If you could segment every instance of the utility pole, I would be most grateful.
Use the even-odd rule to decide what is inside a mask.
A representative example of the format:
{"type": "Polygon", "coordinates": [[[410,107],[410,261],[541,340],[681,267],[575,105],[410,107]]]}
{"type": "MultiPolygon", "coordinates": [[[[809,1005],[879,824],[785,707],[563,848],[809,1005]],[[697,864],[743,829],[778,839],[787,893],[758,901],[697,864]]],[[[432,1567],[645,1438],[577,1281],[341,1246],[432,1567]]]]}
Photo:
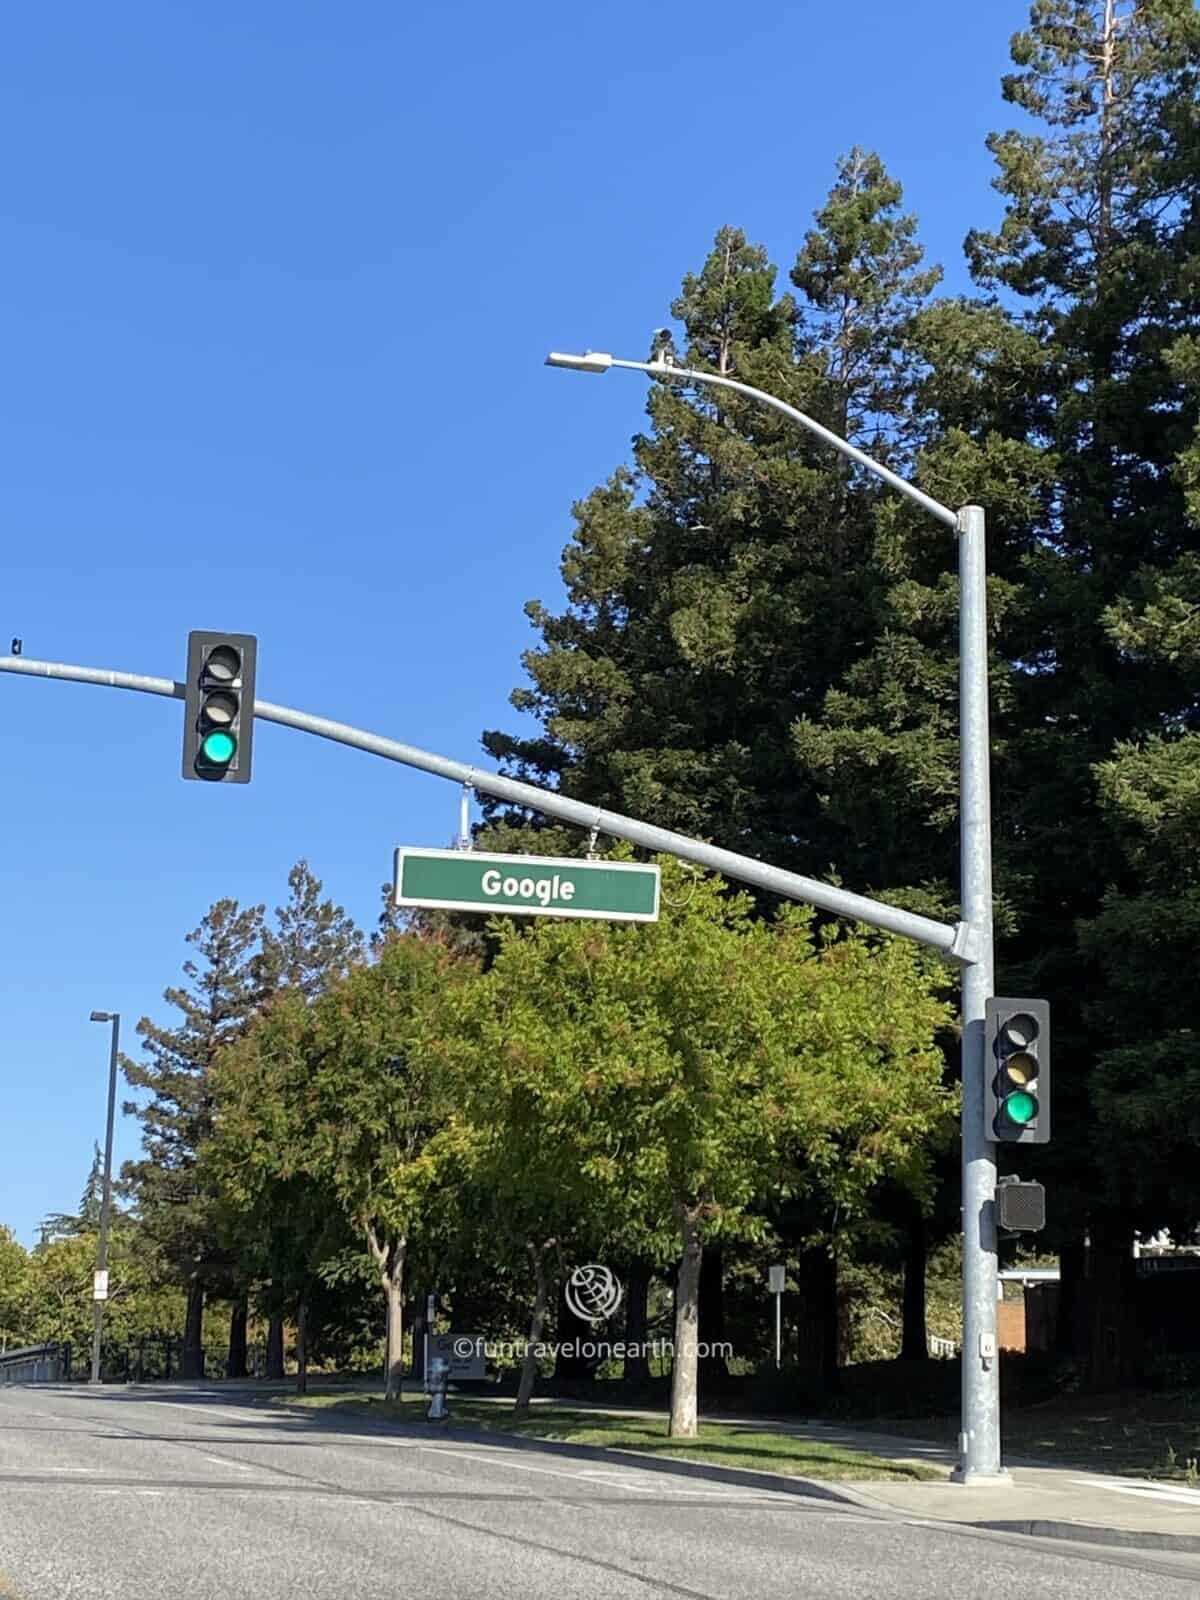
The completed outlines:
{"type": "Polygon", "coordinates": [[[111,1205],[111,1177],[120,1017],[118,1013],[93,1011],[90,1015],[91,1022],[111,1022],[111,1036],[102,1198],[99,1236],[93,1294],[93,1312],[94,1322],[90,1382],[97,1385],[100,1381],[101,1349],[104,1303],[107,1297],[107,1258],[111,1205]]]}

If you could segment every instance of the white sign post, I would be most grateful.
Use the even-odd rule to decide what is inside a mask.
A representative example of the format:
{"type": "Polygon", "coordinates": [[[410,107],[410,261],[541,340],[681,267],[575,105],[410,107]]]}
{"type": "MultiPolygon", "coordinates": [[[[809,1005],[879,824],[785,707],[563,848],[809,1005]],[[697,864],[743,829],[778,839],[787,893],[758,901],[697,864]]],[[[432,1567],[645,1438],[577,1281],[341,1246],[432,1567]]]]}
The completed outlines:
{"type": "Polygon", "coordinates": [[[782,1263],[769,1267],[769,1291],[775,1298],[775,1364],[778,1371],[781,1364],[781,1299],[785,1284],[786,1268],[782,1263]]]}

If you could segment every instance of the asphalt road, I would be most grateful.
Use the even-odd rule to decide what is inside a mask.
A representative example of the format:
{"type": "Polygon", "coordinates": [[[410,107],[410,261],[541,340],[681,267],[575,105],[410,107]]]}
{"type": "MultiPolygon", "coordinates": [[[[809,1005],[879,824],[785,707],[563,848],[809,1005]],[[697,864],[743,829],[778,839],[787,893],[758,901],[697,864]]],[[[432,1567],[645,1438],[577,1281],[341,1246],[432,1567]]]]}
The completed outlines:
{"type": "Polygon", "coordinates": [[[1200,1562],[925,1525],[785,1488],[743,1487],[714,1469],[607,1463],[568,1448],[510,1446],[487,1440],[382,1431],[374,1422],[255,1407],[250,1396],[174,1389],[0,1388],[0,1595],[9,1600],[185,1600],[423,1597],[438,1600],[644,1600],[658,1596],[702,1600],[881,1600],[1055,1597],[1059,1600],[1196,1600],[1200,1562]]]}

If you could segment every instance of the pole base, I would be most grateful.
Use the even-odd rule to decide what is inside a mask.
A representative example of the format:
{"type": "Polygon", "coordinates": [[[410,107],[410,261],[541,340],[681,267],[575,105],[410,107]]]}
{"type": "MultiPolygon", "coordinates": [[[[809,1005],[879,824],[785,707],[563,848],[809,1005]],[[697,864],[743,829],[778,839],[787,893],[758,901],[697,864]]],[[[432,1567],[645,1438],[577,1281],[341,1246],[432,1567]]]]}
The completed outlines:
{"type": "Polygon", "coordinates": [[[1007,1469],[1001,1468],[993,1473],[976,1469],[964,1468],[960,1466],[953,1469],[949,1476],[949,1482],[966,1487],[1013,1488],[1013,1480],[1007,1469]]]}

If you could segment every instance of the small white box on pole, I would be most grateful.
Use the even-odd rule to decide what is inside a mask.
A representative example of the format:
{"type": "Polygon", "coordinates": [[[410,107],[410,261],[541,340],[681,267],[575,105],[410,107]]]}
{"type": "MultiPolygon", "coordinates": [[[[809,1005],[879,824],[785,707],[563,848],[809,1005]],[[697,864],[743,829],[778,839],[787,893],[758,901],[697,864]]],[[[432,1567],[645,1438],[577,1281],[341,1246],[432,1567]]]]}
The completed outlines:
{"type": "Polygon", "coordinates": [[[785,1287],[786,1265],[772,1265],[769,1269],[769,1292],[776,1295],[783,1294],[785,1287]]]}
{"type": "Polygon", "coordinates": [[[94,1271],[93,1284],[93,1301],[106,1301],[108,1297],[108,1284],[109,1274],[107,1269],[94,1271]]]}

